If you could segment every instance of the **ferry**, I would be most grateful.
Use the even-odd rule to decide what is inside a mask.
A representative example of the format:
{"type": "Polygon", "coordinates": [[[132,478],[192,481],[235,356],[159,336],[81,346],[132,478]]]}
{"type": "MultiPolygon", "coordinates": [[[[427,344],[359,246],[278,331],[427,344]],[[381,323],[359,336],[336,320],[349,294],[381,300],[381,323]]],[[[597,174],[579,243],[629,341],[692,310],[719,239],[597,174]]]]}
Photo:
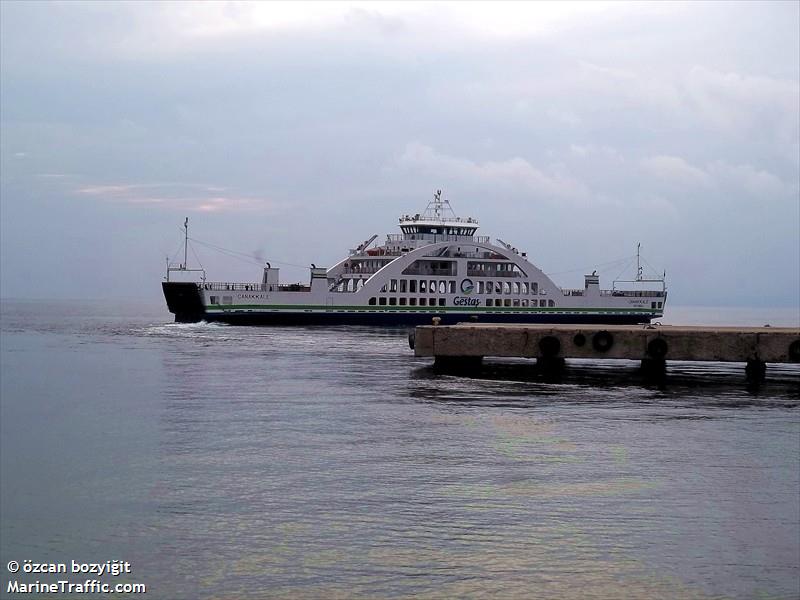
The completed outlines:
{"type": "Polygon", "coordinates": [[[611,289],[601,289],[597,271],[585,276],[583,289],[561,289],[521,251],[502,240],[476,235],[479,225],[477,219],[457,217],[439,189],[423,213],[399,217],[400,234],[389,234],[381,244],[376,234],[349,251],[348,255],[330,268],[311,267],[309,284],[281,284],[278,269],[266,262],[260,282],[208,282],[204,270],[187,267],[188,219],[184,222],[184,263],[167,263],[166,276],[162,286],[168,308],[178,322],[222,322],[234,325],[369,325],[392,326],[431,324],[436,317],[442,325],[463,322],[631,324],[648,323],[663,316],[667,297],[665,278],[644,279],[638,249],[636,275],[631,280],[615,280],[611,289]],[[198,272],[200,281],[175,281],[179,273],[198,272]]]}

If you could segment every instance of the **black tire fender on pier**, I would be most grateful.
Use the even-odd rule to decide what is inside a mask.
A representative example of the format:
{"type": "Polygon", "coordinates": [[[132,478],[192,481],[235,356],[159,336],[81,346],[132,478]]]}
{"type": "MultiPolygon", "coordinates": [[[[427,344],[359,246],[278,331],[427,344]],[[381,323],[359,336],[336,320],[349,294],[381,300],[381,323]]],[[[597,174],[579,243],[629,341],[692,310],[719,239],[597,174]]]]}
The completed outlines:
{"type": "Polygon", "coordinates": [[[592,341],[592,347],[599,352],[606,352],[611,349],[614,343],[614,339],[611,333],[605,330],[603,330],[594,334],[592,341]]]}
{"type": "Polygon", "coordinates": [[[800,362],[800,339],[799,339],[792,342],[789,346],[788,352],[790,360],[796,362],[800,362]]]}
{"type": "Polygon", "coordinates": [[[538,345],[543,357],[551,358],[556,356],[559,354],[561,346],[560,340],[556,337],[552,336],[546,336],[539,340],[538,345]]]}
{"type": "Polygon", "coordinates": [[[647,353],[651,358],[661,359],[665,357],[668,351],[668,345],[666,341],[662,338],[656,338],[647,343],[647,353]]]}

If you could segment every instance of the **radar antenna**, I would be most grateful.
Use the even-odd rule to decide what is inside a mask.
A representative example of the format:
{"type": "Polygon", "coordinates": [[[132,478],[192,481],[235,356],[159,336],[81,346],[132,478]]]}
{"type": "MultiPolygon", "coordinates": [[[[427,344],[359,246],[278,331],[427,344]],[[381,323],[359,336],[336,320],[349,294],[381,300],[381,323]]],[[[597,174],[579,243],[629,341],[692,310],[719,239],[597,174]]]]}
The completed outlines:
{"type": "Polygon", "coordinates": [[[437,190],[434,195],[434,211],[437,218],[441,218],[441,209],[442,205],[441,194],[441,190],[437,190]]]}
{"type": "Polygon", "coordinates": [[[448,200],[443,198],[442,197],[442,189],[437,189],[434,194],[433,199],[428,205],[422,217],[424,219],[428,219],[440,222],[452,220],[458,220],[448,200]]]}

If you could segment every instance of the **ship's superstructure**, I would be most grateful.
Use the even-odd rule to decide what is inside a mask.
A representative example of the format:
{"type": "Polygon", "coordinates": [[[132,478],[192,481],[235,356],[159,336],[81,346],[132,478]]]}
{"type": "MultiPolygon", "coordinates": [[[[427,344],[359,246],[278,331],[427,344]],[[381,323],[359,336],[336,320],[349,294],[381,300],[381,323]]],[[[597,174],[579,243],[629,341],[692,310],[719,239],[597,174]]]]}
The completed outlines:
{"type": "Polygon", "coordinates": [[[477,236],[478,220],[457,217],[439,190],[423,214],[404,215],[399,219],[400,234],[389,234],[383,244],[375,246],[376,234],[349,252],[348,256],[328,269],[311,266],[309,284],[280,284],[279,269],[266,265],[260,283],[207,283],[204,271],[200,282],[169,281],[175,271],[188,271],[185,251],[182,265],[168,266],[163,289],[169,309],[179,321],[219,321],[235,324],[361,324],[394,325],[429,323],[433,317],[440,317],[442,323],[462,322],[647,323],[663,315],[667,294],[663,278],[644,279],[638,260],[636,276],[628,281],[630,289],[601,290],[596,272],[585,276],[584,289],[562,289],[513,246],[498,239],[495,245],[486,236],[477,236]],[[657,284],[661,289],[643,289],[645,283],[657,284]]]}

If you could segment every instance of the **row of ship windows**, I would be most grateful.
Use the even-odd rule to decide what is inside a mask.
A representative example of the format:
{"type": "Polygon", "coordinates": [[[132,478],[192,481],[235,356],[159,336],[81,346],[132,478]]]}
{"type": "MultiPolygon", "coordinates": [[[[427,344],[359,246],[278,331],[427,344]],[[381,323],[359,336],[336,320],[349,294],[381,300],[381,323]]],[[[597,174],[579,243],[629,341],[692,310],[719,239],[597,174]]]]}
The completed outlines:
{"type": "MultiPolygon", "coordinates": [[[[405,293],[436,293],[443,294],[447,293],[456,294],[456,280],[418,280],[392,279],[381,288],[380,292],[405,293]]],[[[497,281],[477,281],[475,291],[480,294],[526,295],[531,294],[536,296],[539,292],[538,283],[497,281]]]]}
{"type": "Polygon", "coordinates": [[[410,234],[423,233],[421,234],[448,235],[471,236],[475,233],[476,228],[455,228],[451,227],[437,228],[413,226],[401,226],[402,233],[410,234]]]}
{"type": "MultiPolygon", "coordinates": [[[[446,306],[446,298],[428,298],[422,297],[418,298],[414,297],[408,298],[402,297],[398,298],[394,297],[371,297],[367,303],[372,306],[376,305],[385,306],[446,306]]],[[[490,307],[555,307],[556,305],[553,300],[519,299],[503,298],[489,298],[485,300],[485,306],[490,307]]]]}

